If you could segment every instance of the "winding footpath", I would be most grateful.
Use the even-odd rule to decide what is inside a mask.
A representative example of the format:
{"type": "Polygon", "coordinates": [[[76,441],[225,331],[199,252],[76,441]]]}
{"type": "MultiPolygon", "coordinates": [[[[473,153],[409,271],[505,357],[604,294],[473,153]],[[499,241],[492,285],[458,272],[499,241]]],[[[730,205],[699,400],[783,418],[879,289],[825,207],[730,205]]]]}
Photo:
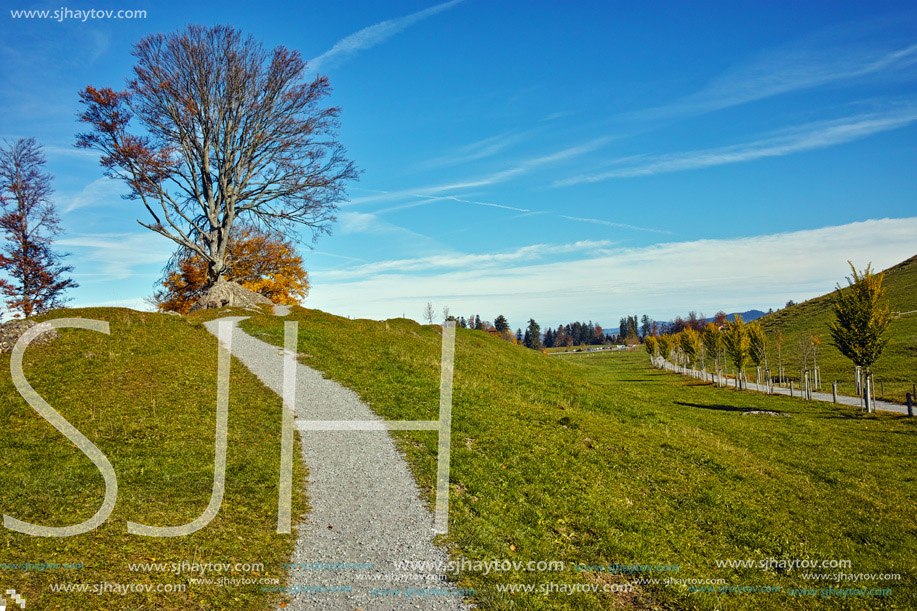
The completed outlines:
{"type": "MultiPolygon", "coordinates": [[[[422,609],[457,611],[469,609],[453,585],[443,579],[442,568],[449,558],[444,550],[433,543],[433,516],[423,503],[412,475],[387,431],[301,431],[302,456],[309,471],[307,490],[311,507],[305,524],[299,526],[292,566],[321,563],[338,569],[307,570],[300,567],[290,571],[290,610],[355,611],[396,611],[422,609]],[[424,570],[404,570],[403,561],[423,563],[424,570]],[[345,567],[354,563],[372,567],[357,570],[345,567]]],[[[295,417],[306,420],[380,420],[354,392],[322,376],[321,372],[297,362],[295,417]]],[[[282,397],[284,350],[245,334],[237,324],[246,317],[227,317],[206,323],[207,329],[216,336],[219,320],[230,321],[234,327],[230,351],[269,388],[282,397]]],[[[275,305],[274,315],[287,316],[290,309],[275,305]]]]}

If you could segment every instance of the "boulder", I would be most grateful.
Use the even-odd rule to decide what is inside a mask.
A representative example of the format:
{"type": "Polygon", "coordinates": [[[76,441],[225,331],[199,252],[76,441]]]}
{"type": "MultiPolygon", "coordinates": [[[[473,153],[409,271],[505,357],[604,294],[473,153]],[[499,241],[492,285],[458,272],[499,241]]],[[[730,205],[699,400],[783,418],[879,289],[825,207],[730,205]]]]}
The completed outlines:
{"type": "Polygon", "coordinates": [[[215,309],[226,307],[254,308],[260,304],[271,305],[272,303],[269,299],[258,293],[246,288],[235,282],[225,281],[216,284],[212,287],[191,307],[189,311],[195,311],[203,309],[215,309]]]}
{"type": "MultiPolygon", "coordinates": [[[[14,346],[22,334],[38,323],[33,320],[13,320],[6,323],[0,324],[0,353],[7,353],[12,352],[14,346]]],[[[58,337],[57,330],[53,330],[43,333],[33,340],[30,345],[39,345],[48,344],[58,337]]]]}

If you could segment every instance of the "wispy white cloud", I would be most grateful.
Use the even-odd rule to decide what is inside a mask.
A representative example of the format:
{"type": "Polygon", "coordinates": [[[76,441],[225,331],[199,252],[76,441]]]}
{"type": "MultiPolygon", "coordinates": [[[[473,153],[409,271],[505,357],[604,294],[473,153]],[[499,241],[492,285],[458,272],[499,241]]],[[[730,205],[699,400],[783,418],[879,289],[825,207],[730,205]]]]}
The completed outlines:
{"type": "Polygon", "coordinates": [[[341,235],[356,234],[389,235],[398,233],[403,237],[420,238],[427,238],[423,235],[379,218],[376,214],[356,212],[345,212],[338,215],[339,228],[341,235]]]}
{"type": "Polygon", "coordinates": [[[79,209],[94,206],[116,203],[120,201],[120,195],[126,192],[122,182],[107,177],[103,177],[92,181],[77,194],[69,198],[63,198],[62,214],[67,214],[79,209]]]}
{"type": "Polygon", "coordinates": [[[769,157],[776,157],[843,144],[879,133],[905,127],[917,121],[917,108],[911,107],[891,112],[860,115],[832,121],[817,122],[786,131],[778,135],[738,145],[671,154],[644,157],[641,163],[589,175],[579,175],[556,181],[553,186],[567,186],[611,179],[644,176],[744,162],[769,157]]]}
{"type": "Polygon", "coordinates": [[[361,51],[374,47],[411,26],[427,18],[452,8],[464,0],[451,0],[403,17],[384,21],[362,29],[341,39],[327,51],[309,61],[310,68],[316,71],[329,68],[340,64],[361,51]]]}
{"type": "Polygon", "coordinates": [[[623,119],[665,119],[702,114],[788,93],[830,85],[841,85],[866,78],[897,74],[912,79],[917,76],[912,69],[917,65],[917,43],[911,38],[892,39],[888,32],[889,24],[861,24],[857,23],[831,27],[795,41],[763,51],[713,79],[699,90],[670,104],[629,113],[623,119]],[[861,41],[865,36],[871,39],[868,43],[861,41]],[[883,45],[874,40],[886,40],[883,45]]]}
{"type": "Polygon", "coordinates": [[[608,221],[599,219],[578,217],[563,215],[556,215],[561,218],[572,221],[590,223],[614,228],[625,229],[663,234],[671,234],[671,231],[656,229],[608,221]]]}
{"type": "Polygon", "coordinates": [[[312,250],[307,254],[312,255],[316,255],[329,257],[339,259],[361,262],[365,262],[365,260],[355,257],[326,252],[324,251],[312,250]]]}
{"type": "Polygon", "coordinates": [[[519,218],[534,215],[547,215],[571,221],[589,223],[614,228],[664,234],[671,234],[671,231],[633,225],[592,218],[570,216],[546,211],[535,210],[507,205],[470,200],[452,196],[433,197],[428,195],[420,195],[415,196],[423,199],[378,210],[374,214],[378,215],[427,205],[439,202],[448,201],[507,210],[521,213],[511,218],[519,218]]]}
{"type": "Polygon", "coordinates": [[[502,262],[480,254],[458,266],[435,267],[427,259],[405,263],[386,262],[372,273],[360,276],[336,270],[333,276],[319,270],[311,273],[315,284],[306,305],[339,314],[373,318],[399,316],[404,312],[418,319],[427,300],[450,307],[453,312],[476,312],[506,315],[516,327],[532,316],[544,324],[558,324],[574,318],[613,322],[624,313],[645,312],[662,321],[691,309],[710,313],[722,309],[730,311],[781,306],[788,299],[803,300],[829,291],[849,274],[848,258],[861,268],[871,261],[876,268],[886,268],[915,254],[913,236],[917,234],[917,217],[866,221],[816,229],[743,238],[664,243],[646,247],[613,249],[599,245],[595,253],[584,247],[583,256],[554,262],[509,255],[502,262]],[[419,267],[439,273],[417,273],[419,267]]]}
{"type": "Polygon", "coordinates": [[[566,244],[536,244],[522,247],[505,252],[477,254],[469,253],[449,253],[431,256],[376,262],[340,270],[321,272],[322,277],[327,281],[363,278],[385,273],[427,272],[431,270],[456,270],[473,268],[478,270],[496,265],[537,260],[546,256],[574,253],[590,252],[594,254],[604,252],[613,244],[607,240],[592,241],[585,240],[566,244]]]}
{"type": "Polygon", "coordinates": [[[423,199],[421,201],[408,203],[400,206],[396,206],[376,212],[381,213],[415,207],[443,201],[451,201],[473,205],[507,210],[519,212],[531,212],[531,210],[502,204],[491,203],[465,199],[453,196],[444,196],[436,197],[428,195],[415,194],[415,197],[423,199]]]}
{"type": "Polygon", "coordinates": [[[171,241],[151,232],[141,233],[111,233],[79,234],[66,237],[56,241],[54,245],[73,250],[76,272],[74,276],[82,284],[89,282],[100,282],[124,280],[139,275],[148,275],[150,270],[139,272],[138,268],[153,266],[163,266],[168,260],[175,246],[171,241]],[[82,271],[92,269],[91,273],[82,271]]]}
{"type": "Polygon", "coordinates": [[[526,137],[527,133],[508,133],[482,139],[467,145],[458,148],[448,154],[422,161],[415,166],[423,170],[459,165],[492,157],[502,152],[513,145],[521,141],[526,137]]]}
{"type": "Polygon", "coordinates": [[[80,149],[50,145],[48,146],[43,146],[43,149],[47,155],[52,156],[74,157],[94,160],[99,158],[100,154],[94,150],[80,149]]]}
{"type": "Polygon", "coordinates": [[[338,214],[339,227],[337,233],[342,236],[350,236],[362,239],[368,236],[385,244],[389,253],[398,252],[413,255],[419,253],[423,254],[442,251],[444,246],[434,238],[380,218],[377,214],[356,212],[351,211],[338,214]]]}
{"type": "Polygon", "coordinates": [[[450,183],[385,192],[351,199],[343,205],[348,206],[418,197],[425,198],[438,197],[440,193],[474,188],[502,183],[526,174],[543,167],[569,160],[596,151],[612,140],[614,137],[600,137],[581,144],[568,147],[552,153],[523,160],[512,167],[480,177],[450,183]]]}

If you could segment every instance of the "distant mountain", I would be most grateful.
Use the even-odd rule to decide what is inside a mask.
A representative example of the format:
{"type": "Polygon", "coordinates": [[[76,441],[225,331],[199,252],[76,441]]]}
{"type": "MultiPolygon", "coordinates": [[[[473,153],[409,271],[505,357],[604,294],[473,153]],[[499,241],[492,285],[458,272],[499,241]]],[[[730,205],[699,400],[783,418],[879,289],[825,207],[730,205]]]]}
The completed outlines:
{"type": "Polygon", "coordinates": [[[727,314],[727,318],[729,321],[733,321],[736,315],[740,315],[746,323],[756,319],[760,318],[766,315],[766,312],[757,309],[753,309],[743,312],[733,313],[727,314]]]}
{"type": "MultiPolygon", "coordinates": [[[[727,314],[727,320],[734,321],[736,315],[741,315],[745,323],[765,316],[768,313],[755,309],[747,311],[727,314]]],[[[714,318],[713,314],[705,317],[706,322],[712,322],[714,318]]],[[[659,324],[668,325],[673,325],[675,321],[664,321],[659,324]]],[[[614,329],[609,329],[609,331],[618,332],[614,329]]]]}

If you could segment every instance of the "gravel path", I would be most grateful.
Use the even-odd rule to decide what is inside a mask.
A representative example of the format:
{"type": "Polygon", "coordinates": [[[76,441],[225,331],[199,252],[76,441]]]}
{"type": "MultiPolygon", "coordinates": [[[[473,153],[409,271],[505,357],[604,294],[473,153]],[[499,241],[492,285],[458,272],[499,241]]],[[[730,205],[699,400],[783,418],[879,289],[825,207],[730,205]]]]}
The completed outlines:
{"type": "MultiPolygon", "coordinates": [[[[371,563],[372,569],[294,570],[290,576],[293,600],[285,609],[300,611],[311,609],[334,611],[395,611],[421,609],[458,611],[468,609],[452,585],[441,580],[442,574],[436,570],[406,571],[401,562],[445,563],[448,559],[446,552],[432,543],[433,517],[420,499],[417,486],[403,458],[396,449],[387,431],[374,431],[301,431],[303,458],[309,470],[308,492],[311,508],[306,523],[300,527],[292,563],[371,563]],[[411,588],[440,591],[434,596],[406,595],[411,588]],[[372,588],[398,592],[394,595],[371,594],[372,588]],[[348,593],[338,588],[352,588],[348,593]]],[[[311,420],[380,420],[355,393],[305,365],[297,364],[296,417],[311,420]]],[[[284,350],[247,335],[236,326],[232,338],[232,353],[270,389],[282,396],[284,350]]],[[[205,323],[210,332],[216,334],[218,321],[205,323]]],[[[288,309],[275,308],[275,314],[285,316],[288,309]]],[[[236,325],[243,317],[225,317],[236,325]]]]}

